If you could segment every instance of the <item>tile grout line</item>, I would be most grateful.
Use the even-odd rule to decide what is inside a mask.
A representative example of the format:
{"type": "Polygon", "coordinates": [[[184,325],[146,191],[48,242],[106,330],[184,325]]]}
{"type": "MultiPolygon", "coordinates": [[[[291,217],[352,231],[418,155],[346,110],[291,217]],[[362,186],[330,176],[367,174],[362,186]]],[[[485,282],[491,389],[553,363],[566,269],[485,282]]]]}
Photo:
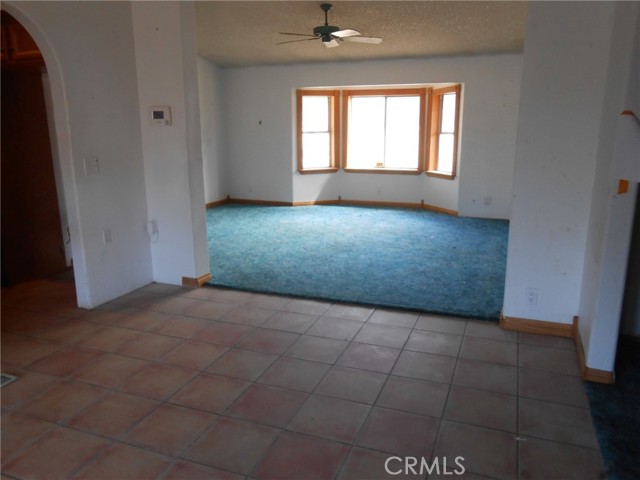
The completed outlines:
{"type": "Polygon", "coordinates": [[[468,327],[469,323],[468,319],[465,324],[464,330],[462,334],[462,338],[459,345],[455,365],[450,378],[449,385],[442,412],[435,438],[431,456],[432,460],[436,452],[442,433],[443,426],[450,397],[456,371],[458,367],[458,362],[460,358],[460,355],[468,327]]]}
{"type": "MultiPolygon", "coordinates": [[[[377,310],[374,308],[364,321],[362,321],[358,329],[347,343],[346,345],[340,354],[327,370],[309,394],[304,403],[297,409],[296,413],[292,416],[287,424],[282,431],[291,423],[311,396],[314,395],[318,387],[337,363],[341,357],[353,342],[356,337],[363,328],[374,313],[377,310]]],[[[373,408],[373,404],[369,406],[369,410],[356,434],[354,438],[350,443],[347,451],[343,459],[335,473],[334,478],[338,478],[352,451],[357,437],[369,416],[371,411],[373,408]]],[[[323,438],[311,435],[307,434],[313,438],[323,438]]],[[[314,324],[321,318],[319,317],[314,324]]],[[[255,468],[259,466],[258,462],[255,468]]],[[[310,326],[307,331],[312,327],[310,326]]],[[[294,433],[300,433],[299,431],[294,433]]]]}
{"type": "MultiPolygon", "coordinates": [[[[415,327],[420,315],[417,313],[417,317],[411,330],[404,342],[388,373],[385,373],[385,379],[376,396],[376,397],[370,405],[369,410],[349,447],[349,449],[334,478],[338,478],[342,472],[353,450],[357,446],[357,441],[361,434],[363,429],[370,417],[391,376],[391,373],[395,367],[415,327]]],[[[364,326],[371,318],[377,310],[374,308],[372,312],[358,330],[349,343],[350,345],[364,326]]],[[[384,454],[389,455],[389,452],[380,452],[384,454]]]]}

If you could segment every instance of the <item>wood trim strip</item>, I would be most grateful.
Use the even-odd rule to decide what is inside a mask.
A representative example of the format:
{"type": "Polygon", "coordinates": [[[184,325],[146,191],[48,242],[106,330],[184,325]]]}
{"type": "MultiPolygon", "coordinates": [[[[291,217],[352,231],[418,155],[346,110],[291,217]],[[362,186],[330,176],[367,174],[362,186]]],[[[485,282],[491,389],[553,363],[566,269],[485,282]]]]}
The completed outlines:
{"type": "Polygon", "coordinates": [[[427,176],[431,177],[444,179],[451,180],[455,179],[455,175],[454,174],[450,174],[444,173],[434,170],[428,170],[426,173],[427,176]]]}
{"type": "Polygon", "coordinates": [[[574,339],[577,353],[581,377],[584,380],[598,383],[611,384],[615,383],[615,372],[602,370],[591,368],[586,365],[586,359],[584,349],[579,330],[577,328],[577,317],[574,317],[574,322],[576,326],[576,331],[574,339]]]}
{"type": "Polygon", "coordinates": [[[572,324],[566,324],[519,318],[515,317],[507,317],[501,315],[499,323],[501,328],[507,330],[518,331],[526,333],[549,335],[569,338],[573,338],[573,332],[574,328],[572,324]]]}
{"type": "Polygon", "coordinates": [[[586,365],[586,359],[583,346],[578,327],[579,318],[574,316],[572,324],[565,324],[553,322],[549,322],[512,317],[500,316],[500,327],[507,330],[529,333],[549,335],[570,338],[574,340],[581,379],[587,381],[610,384],[615,382],[615,372],[596,369],[591,368],[586,365]]]}
{"type": "Polygon", "coordinates": [[[315,200],[313,201],[298,202],[294,202],[293,201],[292,206],[304,206],[325,205],[335,205],[339,204],[339,200],[315,200]]]}
{"type": "Polygon", "coordinates": [[[208,281],[212,279],[212,275],[210,272],[196,278],[188,277],[182,277],[182,286],[188,288],[198,288],[208,281]]]}
{"type": "Polygon", "coordinates": [[[421,206],[423,209],[435,212],[447,214],[455,216],[459,215],[458,211],[447,209],[441,207],[433,206],[428,204],[422,203],[421,206]]]}
{"type": "Polygon", "coordinates": [[[422,91],[426,89],[426,87],[391,88],[385,87],[377,87],[379,88],[355,89],[347,89],[341,90],[342,94],[347,97],[356,96],[420,96],[422,91]]]}
{"type": "Polygon", "coordinates": [[[239,204],[261,205],[268,206],[294,206],[293,202],[275,201],[260,200],[248,199],[234,198],[230,198],[228,203],[239,204]]]}
{"type": "Polygon", "coordinates": [[[620,195],[628,193],[629,189],[629,181],[625,179],[620,179],[618,183],[618,185],[617,194],[620,195]]]}
{"type": "Polygon", "coordinates": [[[625,111],[621,112],[621,115],[629,115],[635,118],[638,123],[640,123],[640,119],[633,111],[629,110],[623,110],[625,111]]]}
{"type": "Polygon", "coordinates": [[[336,167],[337,168],[319,169],[315,169],[297,170],[298,173],[302,175],[315,174],[323,174],[334,173],[338,172],[338,168],[336,167]]]}
{"type": "Polygon", "coordinates": [[[229,203],[229,198],[227,195],[227,198],[220,200],[206,203],[205,206],[207,208],[212,208],[216,207],[229,203]]]}
{"type": "Polygon", "coordinates": [[[228,197],[226,200],[218,202],[211,202],[216,204],[210,206],[213,207],[229,203],[234,204],[243,204],[273,206],[301,206],[324,205],[353,205],[360,206],[383,207],[411,208],[427,210],[451,215],[458,216],[457,211],[427,204],[423,202],[419,203],[399,202],[367,201],[343,199],[340,197],[334,200],[317,200],[298,202],[291,202],[269,201],[246,199],[241,199],[228,197]]]}
{"type": "Polygon", "coordinates": [[[359,206],[384,207],[414,208],[418,209],[422,208],[422,205],[418,203],[391,202],[373,201],[365,201],[344,199],[340,199],[337,204],[359,206]]]}
{"type": "Polygon", "coordinates": [[[440,207],[429,205],[423,202],[419,203],[399,202],[369,201],[352,200],[340,198],[337,203],[340,204],[361,206],[384,207],[412,208],[419,209],[423,209],[436,212],[443,213],[455,216],[458,216],[458,212],[454,210],[451,210],[440,207]]]}

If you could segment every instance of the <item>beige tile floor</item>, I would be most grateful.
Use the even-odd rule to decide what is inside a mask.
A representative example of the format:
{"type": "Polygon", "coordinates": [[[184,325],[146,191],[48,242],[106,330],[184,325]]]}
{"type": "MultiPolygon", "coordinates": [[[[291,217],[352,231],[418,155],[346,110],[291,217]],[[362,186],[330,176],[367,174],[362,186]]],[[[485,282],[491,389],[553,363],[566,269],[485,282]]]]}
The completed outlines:
{"type": "MultiPolygon", "coordinates": [[[[434,469],[430,478],[457,478],[442,471],[443,458],[448,458],[448,473],[457,468],[455,457],[464,457],[465,478],[528,479],[601,478],[603,467],[572,342],[566,339],[508,332],[490,323],[209,288],[190,290],[155,283],[91,311],[76,308],[72,280],[42,280],[2,292],[2,372],[17,375],[18,380],[2,388],[2,478],[27,479],[331,479],[426,478],[426,469],[422,475],[386,475],[384,465],[389,456],[418,458],[417,473],[423,457],[430,467],[439,458],[440,477],[434,469]]],[[[395,459],[388,464],[393,472],[405,464],[395,459]]]]}

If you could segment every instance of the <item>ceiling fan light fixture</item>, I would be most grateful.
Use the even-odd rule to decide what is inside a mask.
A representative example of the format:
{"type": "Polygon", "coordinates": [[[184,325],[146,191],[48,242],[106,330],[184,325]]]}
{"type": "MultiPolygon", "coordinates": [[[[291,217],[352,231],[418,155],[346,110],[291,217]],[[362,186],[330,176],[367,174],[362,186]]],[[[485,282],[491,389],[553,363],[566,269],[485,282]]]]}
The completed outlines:
{"type": "Polygon", "coordinates": [[[327,48],[332,48],[340,46],[337,40],[332,38],[327,41],[323,40],[323,45],[327,48]]]}

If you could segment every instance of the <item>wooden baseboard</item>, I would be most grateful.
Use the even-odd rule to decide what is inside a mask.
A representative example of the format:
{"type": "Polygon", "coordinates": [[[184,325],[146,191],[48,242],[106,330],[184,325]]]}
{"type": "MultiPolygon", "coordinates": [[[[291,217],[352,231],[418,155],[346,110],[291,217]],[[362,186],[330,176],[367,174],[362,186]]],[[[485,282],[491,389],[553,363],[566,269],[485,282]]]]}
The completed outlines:
{"type": "Polygon", "coordinates": [[[381,207],[404,208],[425,209],[431,211],[457,216],[459,212],[443,208],[427,204],[423,202],[419,203],[401,202],[368,201],[353,200],[339,198],[338,204],[364,206],[381,207]]]}
{"type": "Polygon", "coordinates": [[[615,373],[591,368],[586,365],[586,359],[583,346],[578,327],[579,318],[574,316],[572,324],[566,324],[519,318],[501,315],[500,322],[500,327],[507,330],[563,337],[573,339],[576,349],[578,363],[582,380],[600,383],[614,383],[615,379],[615,373]]]}
{"type": "Polygon", "coordinates": [[[207,208],[212,208],[220,206],[226,204],[230,202],[228,195],[227,198],[218,201],[210,202],[206,203],[205,206],[207,208]]]}
{"type": "Polygon", "coordinates": [[[501,314],[500,321],[500,327],[504,329],[529,333],[557,336],[570,338],[574,337],[574,330],[575,328],[573,324],[566,324],[519,318],[515,317],[506,317],[501,314]]]}
{"type": "Polygon", "coordinates": [[[187,288],[198,288],[211,279],[212,277],[211,273],[207,273],[196,278],[188,277],[182,277],[182,285],[187,288]]]}
{"type": "Polygon", "coordinates": [[[293,202],[292,205],[295,206],[304,206],[325,205],[337,205],[340,203],[339,200],[316,200],[312,201],[298,202],[293,202]]]}
{"type": "Polygon", "coordinates": [[[302,206],[325,205],[350,205],[376,207],[409,208],[421,209],[458,216],[458,211],[447,209],[423,203],[393,202],[352,200],[339,198],[334,200],[317,200],[301,202],[287,202],[258,200],[227,197],[227,199],[216,202],[212,202],[205,204],[208,209],[229,203],[236,204],[247,204],[269,206],[302,206]]]}
{"type": "Polygon", "coordinates": [[[596,369],[591,368],[586,365],[586,359],[584,349],[579,330],[576,327],[576,333],[574,338],[578,359],[581,377],[584,380],[598,383],[611,384],[615,382],[615,372],[596,369]]]}
{"type": "Polygon", "coordinates": [[[294,206],[293,202],[273,201],[261,200],[247,199],[235,198],[231,197],[228,199],[228,203],[237,204],[245,204],[265,206],[294,206]]]}
{"type": "Polygon", "coordinates": [[[443,208],[426,204],[422,204],[422,208],[431,211],[447,214],[454,216],[458,216],[459,215],[458,211],[443,208]]]}

